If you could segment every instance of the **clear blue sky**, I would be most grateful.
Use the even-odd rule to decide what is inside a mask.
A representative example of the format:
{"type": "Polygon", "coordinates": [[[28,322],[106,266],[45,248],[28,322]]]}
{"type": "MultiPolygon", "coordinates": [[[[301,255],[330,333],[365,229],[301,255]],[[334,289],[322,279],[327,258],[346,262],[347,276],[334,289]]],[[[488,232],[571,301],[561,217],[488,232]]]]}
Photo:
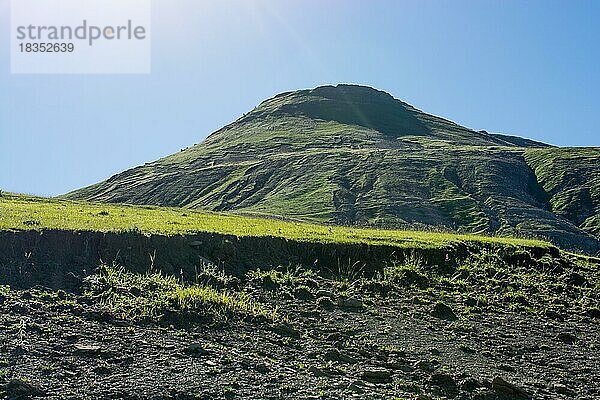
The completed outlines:
{"type": "Polygon", "coordinates": [[[193,0],[153,0],[152,75],[11,75],[9,55],[9,0],[0,0],[0,189],[42,195],[55,195],[102,180],[120,171],[169,154],[195,143],[278,92],[336,83],[360,83],[380,88],[419,108],[476,129],[513,134],[564,146],[600,146],[600,1],[526,1],[272,0],[205,1],[193,0]]]}

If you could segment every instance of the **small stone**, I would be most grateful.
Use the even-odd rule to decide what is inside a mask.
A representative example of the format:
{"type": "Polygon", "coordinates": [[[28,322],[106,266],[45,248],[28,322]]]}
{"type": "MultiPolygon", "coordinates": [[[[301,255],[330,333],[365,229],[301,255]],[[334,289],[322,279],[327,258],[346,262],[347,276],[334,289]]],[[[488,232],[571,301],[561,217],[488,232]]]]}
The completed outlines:
{"type": "Polygon", "coordinates": [[[556,393],[565,395],[570,397],[574,397],[576,395],[575,391],[574,391],[570,389],[565,385],[561,383],[554,383],[553,388],[556,393]]]}
{"type": "Polygon", "coordinates": [[[21,293],[21,298],[25,300],[29,300],[33,299],[33,297],[32,293],[31,293],[27,291],[21,293]]]}
{"type": "Polygon", "coordinates": [[[272,327],[272,331],[279,335],[284,336],[297,338],[301,337],[301,332],[291,326],[290,325],[281,323],[276,325],[272,327]]]}
{"type": "Polygon", "coordinates": [[[184,353],[194,356],[205,356],[209,354],[209,352],[204,348],[202,344],[197,343],[193,343],[188,346],[184,349],[184,353]]]}
{"type": "Polygon", "coordinates": [[[101,375],[107,375],[111,373],[111,369],[107,366],[105,365],[94,367],[92,371],[96,374],[101,375]]]}
{"type": "Polygon", "coordinates": [[[322,308],[325,309],[331,309],[335,307],[335,305],[331,299],[332,298],[326,297],[321,297],[317,299],[317,305],[322,308]]]}
{"type": "Polygon", "coordinates": [[[339,332],[334,332],[330,334],[324,339],[327,341],[333,342],[337,342],[343,340],[344,338],[344,336],[339,332]]]}
{"type": "Polygon", "coordinates": [[[440,388],[444,392],[448,395],[454,397],[458,392],[458,385],[452,376],[448,374],[442,373],[436,373],[431,376],[430,381],[431,384],[440,388]]]}
{"type": "Polygon", "coordinates": [[[333,361],[353,364],[358,362],[357,360],[352,357],[345,354],[342,354],[339,350],[335,349],[330,349],[325,355],[325,359],[329,361],[333,361]]]}
{"type": "Polygon", "coordinates": [[[262,374],[266,374],[270,372],[271,370],[269,366],[267,364],[263,363],[259,363],[254,366],[254,369],[258,372],[262,374]]]}
{"type": "Polygon", "coordinates": [[[74,345],[75,351],[77,353],[81,355],[88,356],[95,356],[101,353],[102,349],[100,345],[88,344],[78,343],[74,345]]]}
{"type": "Polygon", "coordinates": [[[417,362],[414,364],[415,369],[418,369],[422,371],[431,372],[435,370],[437,368],[438,362],[434,361],[431,361],[421,360],[417,362]]]}
{"type": "Polygon", "coordinates": [[[578,273],[574,272],[569,275],[569,276],[567,280],[568,284],[581,287],[587,285],[587,279],[582,275],[578,273]]]}
{"type": "Polygon", "coordinates": [[[301,286],[301,287],[296,288],[294,291],[294,297],[300,300],[302,300],[306,301],[314,299],[314,294],[306,287],[301,286]]]}
{"type": "Polygon", "coordinates": [[[454,321],[458,319],[452,308],[441,302],[437,302],[434,306],[431,315],[435,317],[443,320],[454,321]]]}
{"type": "Polygon", "coordinates": [[[586,315],[592,318],[596,319],[600,319],[600,309],[596,308],[589,308],[591,309],[587,310],[586,315]]]}
{"type": "Polygon", "coordinates": [[[362,372],[361,377],[362,380],[372,383],[392,383],[392,373],[385,369],[369,369],[362,372]]]}
{"type": "Polygon", "coordinates": [[[308,371],[316,377],[324,377],[328,376],[324,371],[317,367],[313,365],[314,366],[309,367],[308,371]]]}
{"type": "Polygon", "coordinates": [[[27,398],[44,396],[45,394],[42,390],[31,384],[22,380],[12,380],[4,385],[0,387],[1,388],[0,392],[8,396],[7,398],[14,399],[27,399],[27,398]]]}
{"type": "Polygon", "coordinates": [[[472,348],[467,345],[463,344],[462,343],[459,347],[460,350],[466,353],[471,354],[475,354],[476,352],[476,350],[472,348]]]}
{"type": "Polygon", "coordinates": [[[506,381],[500,377],[495,377],[492,382],[492,389],[497,393],[501,395],[505,395],[512,396],[518,399],[531,399],[531,396],[523,389],[513,384],[506,381]]]}
{"type": "Polygon", "coordinates": [[[465,300],[465,305],[469,307],[473,307],[477,306],[478,302],[475,298],[470,297],[465,300]]]}
{"type": "Polygon", "coordinates": [[[574,335],[570,333],[566,332],[560,332],[557,337],[560,341],[566,344],[572,344],[576,342],[577,341],[577,337],[574,335]]]}
{"type": "Polygon", "coordinates": [[[331,292],[327,290],[318,290],[316,294],[317,298],[325,297],[332,298],[334,297],[334,294],[331,292]]]}
{"type": "Polygon", "coordinates": [[[548,308],[545,312],[546,317],[550,318],[551,319],[559,321],[563,321],[564,319],[564,318],[561,314],[556,311],[549,309],[548,308]]]}
{"type": "Polygon", "coordinates": [[[354,298],[348,298],[346,299],[341,299],[339,303],[340,307],[344,308],[353,309],[360,309],[363,307],[363,303],[361,300],[354,298]]]}
{"type": "Polygon", "coordinates": [[[304,284],[310,288],[314,289],[318,289],[319,285],[319,283],[313,279],[308,278],[310,279],[304,279],[304,284]]]}
{"type": "Polygon", "coordinates": [[[354,381],[348,386],[348,390],[359,394],[363,394],[365,391],[363,384],[359,381],[354,381]]]}
{"type": "Polygon", "coordinates": [[[461,390],[467,391],[468,392],[472,392],[481,387],[481,383],[477,380],[474,378],[467,378],[461,382],[460,385],[461,390]]]}

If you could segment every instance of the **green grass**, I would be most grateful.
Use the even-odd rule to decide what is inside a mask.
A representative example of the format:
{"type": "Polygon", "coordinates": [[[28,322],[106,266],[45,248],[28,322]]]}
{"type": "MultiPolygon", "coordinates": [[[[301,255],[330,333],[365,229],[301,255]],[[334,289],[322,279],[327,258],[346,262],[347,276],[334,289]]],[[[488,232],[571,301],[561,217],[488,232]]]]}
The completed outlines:
{"type": "Polygon", "coordinates": [[[275,219],[251,217],[240,215],[198,211],[193,211],[189,209],[91,203],[83,202],[51,199],[10,194],[5,193],[0,199],[0,230],[59,230],[113,232],[123,233],[130,232],[140,232],[146,234],[157,234],[169,236],[202,232],[233,235],[240,237],[278,237],[297,241],[329,243],[388,245],[404,248],[424,249],[445,247],[452,244],[468,242],[510,246],[551,248],[549,243],[536,240],[434,232],[368,229],[352,228],[285,221],[275,219]]]}
{"type": "Polygon", "coordinates": [[[235,315],[261,317],[273,320],[276,319],[276,310],[272,310],[253,300],[245,293],[220,290],[207,286],[183,283],[174,277],[156,273],[137,274],[128,272],[123,267],[111,266],[102,266],[95,278],[91,280],[90,288],[86,291],[85,296],[98,302],[101,307],[123,319],[136,321],[148,318],[159,318],[167,311],[184,312],[217,320],[226,320],[235,315]]]}

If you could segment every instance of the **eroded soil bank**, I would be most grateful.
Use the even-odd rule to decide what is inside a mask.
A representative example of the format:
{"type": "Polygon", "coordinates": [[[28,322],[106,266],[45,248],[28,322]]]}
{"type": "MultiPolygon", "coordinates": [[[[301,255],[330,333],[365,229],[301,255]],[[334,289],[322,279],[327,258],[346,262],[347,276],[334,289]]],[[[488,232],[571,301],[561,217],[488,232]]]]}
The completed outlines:
{"type": "Polygon", "coordinates": [[[206,263],[215,264],[229,274],[243,276],[249,269],[300,265],[317,269],[323,273],[332,275],[348,269],[356,269],[367,275],[372,275],[395,262],[402,262],[408,258],[419,258],[431,265],[454,267],[475,251],[492,250],[517,263],[531,263],[547,254],[553,257],[559,257],[557,248],[530,248],[526,251],[513,247],[477,244],[463,244],[431,249],[407,249],[384,245],[303,242],[273,237],[241,237],[208,233],[175,236],[147,235],[137,232],[120,233],[80,232],[53,230],[38,231],[0,231],[0,261],[4,281],[19,286],[41,284],[56,288],[62,288],[77,284],[81,278],[91,273],[102,263],[109,264],[118,263],[133,271],[144,272],[153,269],[192,280],[196,277],[199,265],[206,263]]]}

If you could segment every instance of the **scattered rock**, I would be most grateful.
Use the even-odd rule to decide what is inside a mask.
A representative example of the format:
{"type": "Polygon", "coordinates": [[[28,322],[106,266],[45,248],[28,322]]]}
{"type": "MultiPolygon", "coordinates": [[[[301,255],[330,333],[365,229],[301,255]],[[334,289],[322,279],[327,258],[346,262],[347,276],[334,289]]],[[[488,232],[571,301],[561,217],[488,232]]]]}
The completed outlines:
{"type": "Polygon", "coordinates": [[[306,287],[302,286],[297,288],[296,288],[293,293],[295,298],[306,301],[313,300],[314,298],[314,294],[306,287]]]}
{"type": "Polygon", "coordinates": [[[454,378],[450,375],[445,373],[436,373],[431,376],[430,380],[430,384],[437,387],[450,397],[454,397],[458,392],[458,385],[454,378]]]}
{"type": "Polygon", "coordinates": [[[80,355],[87,356],[96,356],[100,354],[102,350],[101,346],[92,344],[91,344],[78,343],[74,345],[75,352],[80,355]]]}
{"type": "Polygon", "coordinates": [[[254,369],[258,372],[262,374],[270,373],[271,369],[267,364],[263,363],[259,363],[255,365],[254,364],[254,369]]]}
{"type": "Polygon", "coordinates": [[[225,282],[225,287],[228,289],[238,291],[242,286],[242,282],[239,278],[235,277],[228,277],[225,282]]]}
{"type": "Polygon", "coordinates": [[[287,324],[280,323],[272,327],[272,331],[279,335],[284,336],[290,337],[297,338],[301,337],[301,332],[298,330],[287,324]]]}
{"type": "Polygon", "coordinates": [[[576,393],[576,392],[571,389],[570,389],[565,385],[561,383],[556,383],[553,385],[553,389],[556,393],[571,397],[575,397],[576,393]]]}
{"type": "Polygon", "coordinates": [[[506,381],[500,377],[495,377],[492,382],[492,388],[497,394],[511,396],[518,399],[531,399],[532,397],[523,389],[513,384],[506,381]]]}
{"type": "Polygon", "coordinates": [[[365,388],[363,383],[361,381],[355,380],[357,381],[354,381],[348,386],[348,390],[353,392],[355,393],[362,394],[365,392],[365,388]]]}
{"type": "Polygon", "coordinates": [[[582,275],[578,273],[574,272],[569,275],[567,279],[567,283],[571,285],[576,286],[582,287],[587,285],[587,279],[582,275]]]}
{"type": "Polygon", "coordinates": [[[480,382],[476,379],[471,377],[463,380],[460,384],[460,389],[468,392],[472,392],[474,391],[482,386],[480,382]]]}
{"type": "Polygon", "coordinates": [[[5,394],[10,399],[27,399],[33,397],[39,397],[45,395],[44,391],[33,385],[29,383],[19,379],[15,380],[11,380],[6,384],[2,386],[2,390],[0,390],[0,394],[5,394]]]}
{"type": "Polygon", "coordinates": [[[474,298],[470,297],[465,300],[465,305],[469,307],[474,307],[478,305],[478,301],[474,298]]]}
{"type": "Polygon", "coordinates": [[[330,297],[321,297],[317,299],[317,305],[322,308],[324,309],[328,309],[329,310],[334,308],[336,306],[335,305],[331,299],[330,297]]]}
{"type": "Polygon", "coordinates": [[[591,309],[587,310],[586,315],[592,318],[596,319],[600,319],[600,309],[596,308],[589,308],[591,309]]]}
{"type": "Polygon", "coordinates": [[[437,302],[434,306],[432,310],[431,315],[435,317],[443,320],[454,321],[458,319],[452,308],[445,304],[441,302],[437,302]]]}
{"type": "Polygon", "coordinates": [[[360,309],[363,307],[363,303],[361,300],[354,298],[347,298],[345,299],[341,299],[339,302],[339,306],[343,308],[352,309],[360,309]]]}
{"type": "Polygon", "coordinates": [[[352,357],[345,354],[342,354],[339,350],[335,349],[330,349],[332,350],[327,351],[324,357],[325,357],[326,360],[331,361],[347,363],[353,364],[358,362],[359,361],[352,357]]]}
{"type": "Polygon", "coordinates": [[[570,333],[566,332],[560,332],[557,337],[560,341],[566,344],[572,344],[576,342],[577,341],[577,337],[574,335],[570,333]]]}
{"type": "Polygon", "coordinates": [[[392,383],[392,373],[385,369],[369,369],[363,371],[361,375],[361,379],[368,382],[375,383],[392,383]]]}
{"type": "Polygon", "coordinates": [[[198,357],[199,356],[205,356],[209,354],[209,352],[205,349],[203,345],[199,343],[192,343],[185,348],[184,351],[186,354],[198,357]]]}
{"type": "Polygon", "coordinates": [[[318,290],[316,294],[317,299],[318,298],[327,297],[331,299],[335,298],[334,297],[334,294],[331,292],[327,290],[318,290]]]}
{"type": "Polygon", "coordinates": [[[432,361],[421,360],[417,362],[416,362],[414,366],[416,370],[417,369],[422,370],[420,371],[432,372],[436,369],[439,363],[436,361],[432,360],[432,361]]]}
{"type": "Polygon", "coordinates": [[[516,368],[508,364],[500,364],[498,367],[498,369],[508,372],[515,372],[516,370],[516,368]]]}
{"type": "Polygon", "coordinates": [[[559,321],[563,321],[564,319],[564,318],[560,313],[556,311],[551,309],[547,309],[546,311],[545,309],[545,315],[550,319],[556,320],[559,321]]]}
{"type": "Polygon", "coordinates": [[[313,365],[308,369],[308,373],[309,372],[316,377],[328,377],[342,375],[344,374],[341,371],[330,368],[325,367],[321,368],[318,367],[313,365]]]}

